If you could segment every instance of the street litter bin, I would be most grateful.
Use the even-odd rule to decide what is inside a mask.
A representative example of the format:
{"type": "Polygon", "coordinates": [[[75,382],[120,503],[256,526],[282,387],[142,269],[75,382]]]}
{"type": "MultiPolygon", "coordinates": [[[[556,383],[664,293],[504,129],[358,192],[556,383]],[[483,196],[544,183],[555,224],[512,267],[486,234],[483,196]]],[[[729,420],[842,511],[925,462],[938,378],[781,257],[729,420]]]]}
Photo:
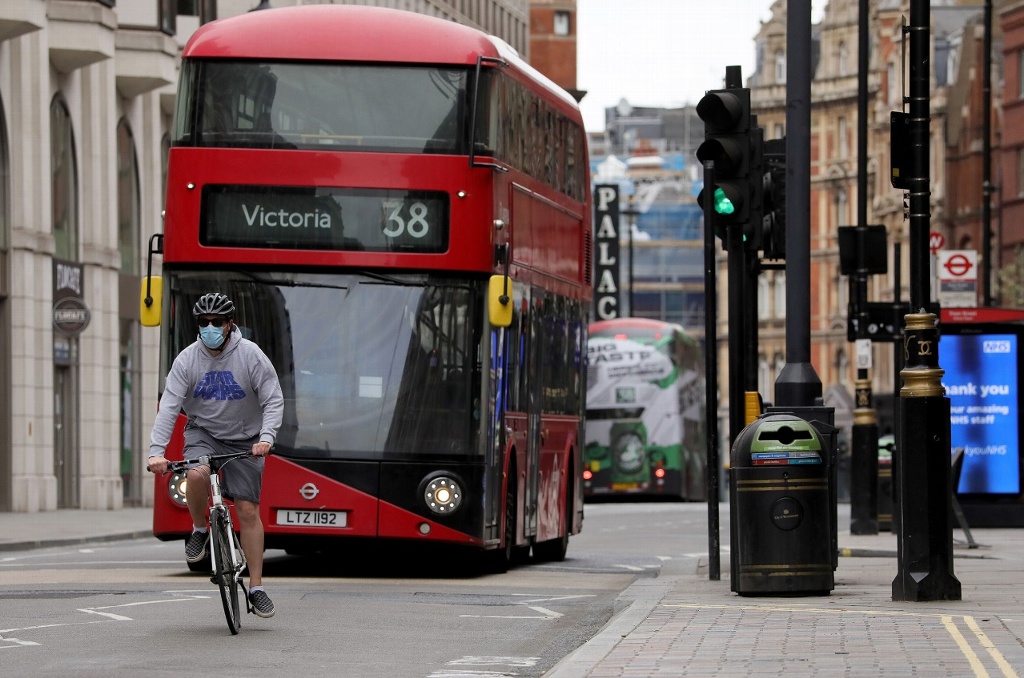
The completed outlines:
{"type": "Polygon", "coordinates": [[[877,517],[879,531],[893,531],[892,524],[894,502],[893,497],[893,475],[892,458],[895,447],[895,439],[893,435],[884,435],[879,438],[878,446],[877,517]]]}
{"type": "Polygon", "coordinates": [[[830,452],[822,437],[810,422],[789,414],[767,414],[760,417],[742,430],[734,443],[730,457],[731,588],[740,595],[826,595],[834,588],[833,545],[830,506],[830,452]]]}

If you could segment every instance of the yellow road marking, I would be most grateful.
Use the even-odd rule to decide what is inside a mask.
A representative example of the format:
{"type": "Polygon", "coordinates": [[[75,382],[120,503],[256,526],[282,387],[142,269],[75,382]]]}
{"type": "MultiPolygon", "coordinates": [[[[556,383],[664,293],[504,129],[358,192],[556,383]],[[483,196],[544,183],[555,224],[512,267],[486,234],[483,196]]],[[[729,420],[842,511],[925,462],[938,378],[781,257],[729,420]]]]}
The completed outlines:
{"type": "Polygon", "coordinates": [[[964,618],[967,624],[975,634],[981,644],[989,653],[999,667],[1005,678],[1019,678],[1018,674],[1006,660],[995,646],[971,616],[965,616],[964,618]]]}
{"type": "MultiPolygon", "coordinates": [[[[741,609],[757,611],[841,614],[856,614],[878,616],[932,618],[938,617],[970,665],[976,678],[988,678],[989,674],[983,664],[966,639],[956,626],[953,615],[943,615],[932,613],[917,613],[902,611],[876,610],[862,610],[792,606],[711,604],[695,603],[664,603],[661,607],[697,609],[741,609]]],[[[971,616],[955,616],[964,620],[982,646],[986,649],[1000,669],[1005,678],[1021,678],[971,616]]]]}

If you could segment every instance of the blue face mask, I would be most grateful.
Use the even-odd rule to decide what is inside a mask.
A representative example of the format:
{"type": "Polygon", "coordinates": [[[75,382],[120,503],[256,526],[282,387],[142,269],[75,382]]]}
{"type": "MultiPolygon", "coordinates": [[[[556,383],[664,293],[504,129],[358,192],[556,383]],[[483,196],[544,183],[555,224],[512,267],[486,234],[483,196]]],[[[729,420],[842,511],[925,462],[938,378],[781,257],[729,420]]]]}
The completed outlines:
{"type": "Polygon", "coordinates": [[[223,332],[223,328],[218,328],[211,325],[208,325],[199,329],[201,341],[212,350],[217,350],[223,345],[225,338],[223,332]]]}

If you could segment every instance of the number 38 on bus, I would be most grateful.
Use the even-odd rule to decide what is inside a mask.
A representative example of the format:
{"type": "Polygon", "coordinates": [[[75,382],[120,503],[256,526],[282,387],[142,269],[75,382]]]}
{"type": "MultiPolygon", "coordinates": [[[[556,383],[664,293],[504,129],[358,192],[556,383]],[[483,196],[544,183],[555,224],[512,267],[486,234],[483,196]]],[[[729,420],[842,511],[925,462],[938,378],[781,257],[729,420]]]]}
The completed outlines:
{"type": "MultiPolygon", "coordinates": [[[[161,326],[161,371],[197,334],[189,311],[198,295],[214,289],[233,298],[241,331],[260,345],[278,369],[287,404],[274,455],[267,460],[261,508],[267,547],[298,551],[332,549],[345,539],[385,539],[461,544],[486,553],[499,569],[532,550],[535,558],[560,560],[582,523],[582,453],[586,322],[592,293],[590,193],[586,141],[578,105],[570,96],[522,61],[506,43],[471,28],[415,13],[371,7],[320,5],[265,10],[206,24],[195,33],[183,50],[168,166],[164,233],[151,239],[151,254],[162,253],[162,276],[143,280],[142,323],[161,326]]],[[[162,539],[181,538],[191,528],[177,482],[157,479],[153,532],[162,539]]],[[[179,430],[167,457],[182,453],[179,430]]]]}

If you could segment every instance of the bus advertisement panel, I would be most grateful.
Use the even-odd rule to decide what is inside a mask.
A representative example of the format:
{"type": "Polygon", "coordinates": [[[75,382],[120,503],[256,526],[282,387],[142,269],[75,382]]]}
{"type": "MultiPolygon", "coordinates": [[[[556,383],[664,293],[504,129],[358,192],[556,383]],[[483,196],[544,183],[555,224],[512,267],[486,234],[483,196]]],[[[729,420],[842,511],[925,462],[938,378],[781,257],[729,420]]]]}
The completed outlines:
{"type": "Polygon", "coordinates": [[[591,323],[588,344],[588,368],[586,442],[584,464],[584,490],[587,496],[623,494],[665,495],[688,500],[705,498],[705,451],[703,391],[704,386],[703,363],[698,344],[676,325],[650,320],[625,318],[591,323]]]}
{"type": "MultiPolygon", "coordinates": [[[[217,290],[234,299],[236,324],[268,354],[278,371],[285,397],[284,423],[266,467],[261,507],[267,547],[302,552],[337,549],[346,538],[462,544],[483,553],[499,570],[532,551],[536,559],[564,559],[569,537],[582,528],[583,361],[592,288],[592,216],[585,132],[577,103],[498,39],[459,24],[411,12],[363,6],[319,5],[264,10],[205,24],[184,47],[169,156],[165,225],[150,254],[162,253],[162,277],[148,276],[143,284],[142,323],[161,326],[162,373],[196,334],[190,311],[198,295],[217,290]],[[296,522],[313,509],[327,518],[319,523],[296,522]]],[[[154,532],[161,539],[183,538],[191,527],[177,478],[156,480],[154,532]]],[[[167,456],[181,455],[180,430],[167,456]]]]}

